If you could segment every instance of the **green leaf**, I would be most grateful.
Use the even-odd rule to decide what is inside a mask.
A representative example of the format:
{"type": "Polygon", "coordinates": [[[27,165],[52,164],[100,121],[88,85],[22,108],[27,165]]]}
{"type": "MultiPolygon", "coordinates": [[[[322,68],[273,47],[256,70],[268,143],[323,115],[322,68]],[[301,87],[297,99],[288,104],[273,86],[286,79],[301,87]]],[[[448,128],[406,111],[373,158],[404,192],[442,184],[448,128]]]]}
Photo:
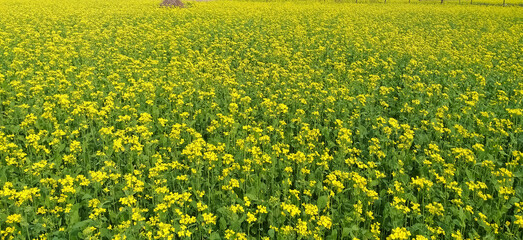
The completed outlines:
{"type": "Polygon", "coordinates": [[[209,239],[212,240],[217,240],[221,239],[220,235],[218,234],[220,233],[214,232],[210,235],[209,239]]]}
{"type": "Polygon", "coordinates": [[[331,234],[329,236],[328,235],[326,239],[329,240],[336,240],[338,237],[337,230],[335,229],[333,229],[331,234]]]}
{"type": "Polygon", "coordinates": [[[221,219],[220,217],[219,224],[220,230],[225,231],[227,228],[227,221],[222,217],[221,219]]]}
{"type": "Polygon", "coordinates": [[[342,238],[344,238],[348,237],[351,232],[351,229],[347,228],[343,228],[342,233],[342,238]]]}
{"type": "Polygon", "coordinates": [[[72,229],[82,229],[82,230],[86,228],[92,221],[93,220],[89,219],[87,220],[81,221],[74,224],[71,228],[72,229]]]}
{"type": "Polygon", "coordinates": [[[76,223],[80,221],[79,212],[80,206],[81,208],[80,204],[77,203],[72,206],[71,209],[69,216],[70,216],[69,221],[71,223],[76,223]]]}
{"type": "Polygon", "coordinates": [[[275,233],[274,229],[269,229],[268,234],[271,239],[274,238],[275,233]]]}
{"type": "Polygon", "coordinates": [[[110,230],[106,228],[100,228],[100,233],[102,238],[112,239],[112,234],[110,230]]]}
{"type": "Polygon", "coordinates": [[[318,208],[320,211],[324,209],[327,205],[328,201],[328,196],[320,196],[318,199],[317,204],[318,208]]]}
{"type": "Polygon", "coordinates": [[[255,193],[248,193],[244,196],[246,196],[250,199],[249,200],[257,201],[259,199],[253,194],[255,193]]]}

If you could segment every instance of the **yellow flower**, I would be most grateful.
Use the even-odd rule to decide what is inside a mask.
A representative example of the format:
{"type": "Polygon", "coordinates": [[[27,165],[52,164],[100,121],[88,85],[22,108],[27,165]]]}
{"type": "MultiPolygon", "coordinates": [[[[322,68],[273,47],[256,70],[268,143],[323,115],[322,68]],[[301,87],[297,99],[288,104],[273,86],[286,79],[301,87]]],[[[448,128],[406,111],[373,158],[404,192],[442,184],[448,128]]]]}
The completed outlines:
{"type": "Polygon", "coordinates": [[[230,239],[236,235],[236,234],[233,230],[227,229],[225,232],[225,237],[226,239],[230,239]]]}
{"type": "Polygon", "coordinates": [[[102,208],[94,208],[92,212],[89,216],[89,218],[94,220],[98,218],[101,214],[106,212],[106,209],[102,208]]]}
{"type": "Polygon", "coordinates": [[[317,224],[320,226],[322,226],[328,229],[330,229],[332,226],[332,222],[330,217],[325,216],[321,216],[318,221],[317,224]]]}
{"type": "Polygon", "coordinates": [[[196,217],[185,214],[184,213],[181,217],[181,219],[179,221],[180,224],[184,225],[188,225],[196,222],[196,217]]]}
{"type": "Polygon", "coordinates": [[[410,231],[403,227],[401,228],[398,227],[393,229],[391,234],[387,237],[387,240],[393,240],[397,239],[400,240],[404,240],[409,239],[409,238],[411,235],[410,231]]]}
{"type": "Polygon", "coordinates": [[[514,225],[515,223],[518,227],[519,225],[519,228],[523,228],[523,216],[521,215],[517,215],[515,216],[516,220],[515,222],[514,220],[514,225]]]}
{"type": "Polygon", "coordinates": [[[248,207],[252,204],[251,203],[248,197],[246,195],[244,198],[244,204],[247,208],[248,207]]]}
{"type": "Polygon", "coordinates": [[[300,219],[298,219],[298,222],[296,226],[296,230],[298,234],[304,236],[308,236],[310,233],[310,231],[308,231],[307,224],[307,222],[300,219]]]}
{"type": "Polygon", "coordinates": [[[461,232],[459,230],[455,233],[452,233],[451,236],[456,240],[463,240],[463,238],[461,232]]]}
{"type": "Polygon", "coordinates": [[[216,223],[216,219],[218,218],[211,213],[204,213],[202,214],[205,224],[211,224],[215,225],[216,223]]]}
{"type": "Polygon", "coordinates": [[[257,221],[257,219],[255,215],[256,214],[253,214],[249,212],[247,214],[247,220],[245,220],[249,223],[251,223],[257,221]]]}
{"type": "Polygon", "coordinates": [[[20,223],[22,218],[23,217],[19,214],[11,214],[13,215],[9,215],[6,220],[6,223],[20,223]]]}
{"type": "Polygon", "coordinates": [[[235,213],[241,212],[240,213],[244,212],[244,210],[243,206],[239,205],[241,204],[237,204],[235,205],[231,205],[230,207],[231,211],[233,211],[235,213]]]}
{"type": "Polygon", "coordinates": [[[177,232],[177,235],[180,237],[190,237],[192,235],[192,231],[191,233],[187,228],[187,226],[183,225],[180,226],[180,231],[177,232]]]}
{"type": "Polygon", "coordinates": [[[201,212],[207,209],[208,207],[208,206],[200,202],[197,203],[197,208],[199,212],[201,212]]]}
{"type": "Polygon", "coordinates": [[[129,196],[120,198],[119,201],[119,202],[123,204],[123,205],[130,206],[134,205],[137,201],[134,197],[135,196],[131,195],[129,196]]]}
{"type": "Polygon", "coordinates": [[[256,213],[268,213],[266,207],[261,205],[258,205],[257,208],[256,213]]]}
{"type": "Polygon", "coordinates": [[[305,210],[305,214],[312,216],[314,216],[318,215],[318,207],[315,205],[311,204],[307,204],[303,203],[302,205],[304,206],[305,210]]]}
{"type": "Polygon", "coordinates": [[[285,212],[282,212],[282,215],[286,216],[285,211],[286,212],[288,213],[293,217],[301,213],[301,212],[298,207],[292,204],[281,203],[281,206],[282,208],[285,212]]]}
{"type": "Polygon", "coordinates": [[[162,125],[164,127],[168,121],[168,120],[163,118],[159,118],[157,119],[161,126],[162,125]]]}
{"type": "Polygon", "coordinates": [[[417,175],[415,180],[415,178],[411,178],[411,185],[416,186],[419,192],[421,189],[425,189],[425,188],[429,189],[432,187],[433,183],[433,182],[425,178],[421,178],[418,176],[417,175]]]}
{"type": "Polygon", "coordinates": [[[440,203],[434,202],[427,205],[426,206],[427,209],[431,214],[439,216],[443,216],[444,214],[444,208],[442,204],[440,203]]]}
{"type": "Polygon", "coordinates": [[[73,153],[77,153],[82,152],[82,150],[81,143],[78,141],[72,141],[70,145],[70,151],[73,153]]]}
{"type": "Polygon", "coordinates": [[[89,199],[88,206],[92,208],[93,208],[97,207],[100,203],[101,202],[97,199],[91,199],[90,201],[89,199]]]}

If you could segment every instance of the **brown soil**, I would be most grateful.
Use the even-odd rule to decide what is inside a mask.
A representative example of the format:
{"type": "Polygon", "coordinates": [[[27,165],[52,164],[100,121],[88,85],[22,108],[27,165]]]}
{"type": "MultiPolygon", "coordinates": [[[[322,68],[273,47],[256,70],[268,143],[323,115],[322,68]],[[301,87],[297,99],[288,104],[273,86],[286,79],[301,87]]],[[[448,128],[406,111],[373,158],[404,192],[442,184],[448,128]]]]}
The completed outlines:
{"type": "Polygon", "coordinates": [[[179,0],[163,0],[163,1],[160,5],[160,6],[167,7],[181,7],[181,8],[185,7],[184,3],[179,0]]]}

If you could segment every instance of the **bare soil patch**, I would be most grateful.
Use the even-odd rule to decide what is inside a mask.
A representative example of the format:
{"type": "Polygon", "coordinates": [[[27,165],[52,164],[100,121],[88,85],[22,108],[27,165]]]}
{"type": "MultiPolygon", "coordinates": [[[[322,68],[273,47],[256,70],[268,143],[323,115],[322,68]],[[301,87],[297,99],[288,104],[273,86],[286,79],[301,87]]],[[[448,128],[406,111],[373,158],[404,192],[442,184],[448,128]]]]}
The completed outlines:
{"type": "Polygon", "coordinates": [[[185,7],[185,4],[180,0],[163,0],[163,1],[160,5],[160,6],[167,7],[181,7],[181,8],[185,7]]]}

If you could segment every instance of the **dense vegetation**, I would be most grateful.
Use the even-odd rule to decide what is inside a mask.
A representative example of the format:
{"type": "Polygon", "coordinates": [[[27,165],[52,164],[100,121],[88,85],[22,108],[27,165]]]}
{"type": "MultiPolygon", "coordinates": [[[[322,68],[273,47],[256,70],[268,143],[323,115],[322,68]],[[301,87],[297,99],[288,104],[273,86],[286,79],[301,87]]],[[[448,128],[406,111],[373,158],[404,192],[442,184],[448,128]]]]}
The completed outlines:
{"type": "Polygon", "coordinates": [[[389,4],[224,2],[191,3],[187,9],[160,9],[156,1],[4,0],[0,5],[0,239],[189,239],[325,239],[517,239],[523,237],[523,19],[522,8],[439,4],[389,4]]]}

